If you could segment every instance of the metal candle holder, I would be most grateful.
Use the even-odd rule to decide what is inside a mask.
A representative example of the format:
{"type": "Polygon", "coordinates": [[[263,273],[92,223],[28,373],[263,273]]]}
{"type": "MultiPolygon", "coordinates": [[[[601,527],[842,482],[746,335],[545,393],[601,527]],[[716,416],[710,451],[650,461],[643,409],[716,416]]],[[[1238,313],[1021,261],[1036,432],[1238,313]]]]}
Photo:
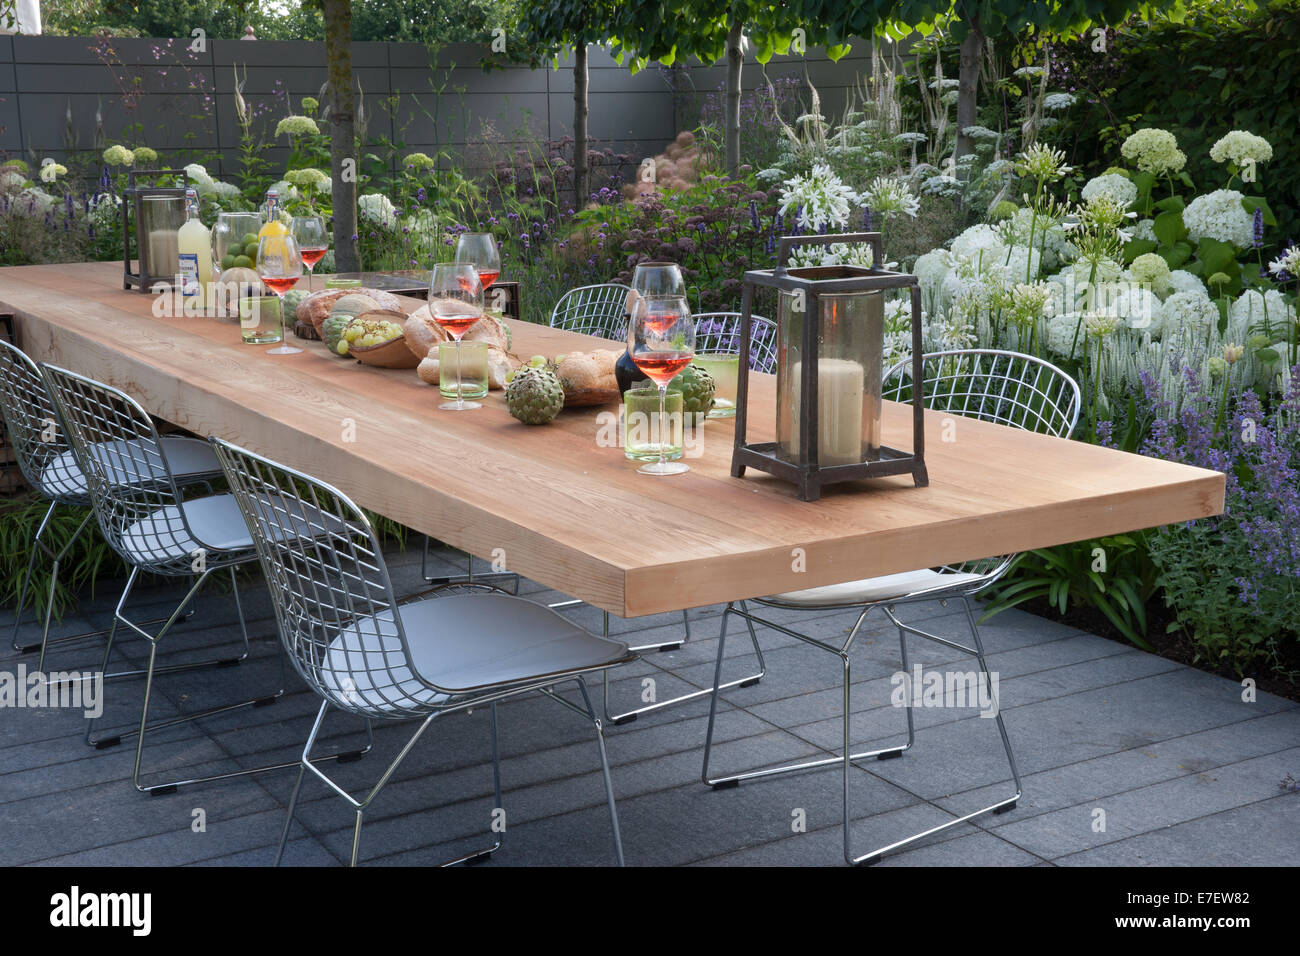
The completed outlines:
{"type": "MultiPolygon", "coordinates": [[[[783,296],[778,309],[778,376],[797,387],[798,417],[786,418],[778,394],[778,442],[746,443],[749,362],[740,362],[731,476],[742,477],[748,466],[797,485],[800,500],[817,501],[825,484],[910,473],[917,488],[929,484],[924,460],[921,301],[918,277],[877,267],[884,261],[881,233],[858,233],[805,237],[781,237],[778,247],[778,266],[774,269],[746,271],[742,288],[740,356],[750,355],[753,295],[756,287],[772,288],[791,297],[788,310],[783,296]],[[823,452],[819,426],[819,367],[824,359],[820,348],[825,317],[842,324],[846,342],[868,348],[862,365],[869,376],[874,368],[878,397],[883,338],[883,302],[867,337],[853,322],[860,316],[823,313],[823,296],[834,306],[859,293],[875,293],[905,288],[910,290],[912,321],[913,441],[911,453],[878,444],[878,435],[862,441],[852,461],[824,464],[823,459],[836,457],[823,452]],[[826,245],[834,243],[870,243],[873,267],[839,266],[786,269],[791,249],[801,245],[826,245]],[[782,455],[782,424],[786,424],[790,441],[782,455]],[[797,321],[802,328],[791,341],[790,326],[797,321]],[[798,348],[797,359],[792,357],[791,348],[798,348]],[[791,454],[790,446],[797,446],[797,454],[791,454]]],[[[879,399],[872,411],[879,416],[879,399]]]]}
{"type": "Polygon", "coordinates": [[[128,172],[128,188],[123,192],[122,213],[123,256],[123,288],[128,290],[135,286],[142,293],[150,292],[157,283],[173,284],[180,264],[176,263],[165,264],[152,262],[147,225],[150,217],[145,214],[146,204],[153,200],[176,200],[179,204],[179,224],[184,222],[185,206],[185,170],[159,169],[155,170],[132,170],[128,172]],[[136,185],[137,177],[180,177],[181,186],[169,187],[136,185]],[[130,216],[134,212],[135,235],[139,269],[132,269],[130,216]],[[158,271],[161,265],[164,270],[170,267],[170,271],[158,271]]]}

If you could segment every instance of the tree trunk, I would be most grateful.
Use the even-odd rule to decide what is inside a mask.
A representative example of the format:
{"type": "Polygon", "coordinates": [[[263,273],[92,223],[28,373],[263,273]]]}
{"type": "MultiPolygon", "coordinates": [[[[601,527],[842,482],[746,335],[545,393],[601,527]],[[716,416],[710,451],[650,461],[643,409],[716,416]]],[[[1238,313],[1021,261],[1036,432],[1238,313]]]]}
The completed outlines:
{"type": "Polygon", "coordinates": [[[959,93],[957,119],[958,133],[955,156],[959,158],[974,151],[974,142],[964,132],[967,128],[976,125],[976,114],[978,81],[985,40],[977,17],[969,24],[970,30],[960,47],[959,93]]]}
{"type": "Polygon", "coordinates": [[[337,272],[362,271],[357,237],[357,180],[358,172],[355,145],[355,126],[350,24],[351,17],[350,0],[323,0],[323,13],[325,28],[325,44],[330,91],[331,156],[335,267],[337,272]]]}
{"type": "Polygon", "coordinates": [[[740,117],[741,79],[743,62],[742,37],[743,22],[738,19],[732,22],[727,38],[727,56],[725,137],[726,167],[729,175],[736,176],[741,163],[740,152],[740,117]]]}
{"type": "Polygon", "coordinates": [[[574,169],[573,173],[575,199],[574,208],[579,211],[587,203],[590,193],[588,161],[588,118],[589,112],[588,83],[589,79],[587,47],[585,43],[575,44],[574,58],[574,169]]]}

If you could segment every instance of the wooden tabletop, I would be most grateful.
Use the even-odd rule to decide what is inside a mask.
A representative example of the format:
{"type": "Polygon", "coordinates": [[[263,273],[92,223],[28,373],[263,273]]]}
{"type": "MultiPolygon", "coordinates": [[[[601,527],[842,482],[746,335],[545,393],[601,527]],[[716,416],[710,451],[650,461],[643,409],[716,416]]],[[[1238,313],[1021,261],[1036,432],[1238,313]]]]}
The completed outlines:
{"type": "MultiPolygon", "coordinates": [[[[31,355],[124,388],[154,414],[202,436],[219,435],[335,484],[363,506],[485,559],[502,556],[509,569],[622,616],[637,616],[898,572],[1220,514],[1226,482],[1218,473],[968,419],[927,413],[926,447],[930,486],[916,490],[908,477],[831,486],[819,502],[800,502],[791,486],[751,471],[743,480],[729,477],[733,427],[725,420],[704,426],[701,457],[690,459],[691,473],[665,478],[640,476],[617,445],[601,446],[602,409],[567,409],[551,426],[527,427],[509,417],[500,391],[491,393],[478,412],[439,411],[440,394],[410,371],[379,370],[328,355],[322,343],[291,340],[304,353],[280,357],[241,343],[235,320],[153,317],[153,297],[121,290],[120,263],[0,268],[0,308],[16,313],[21,344],[31,355]]],[[[513,321],[514,351],[522,357],[610,346],[584,336],[513,321]]],[[[908,408],[886,403],[883,425],[885,444],[910,448],[908,408]]],[[[772,436],[771,419],[751,418],[751,440],[772,436]]],[[[754,389],[772,394],[771,378],[760,376],[754,389]]]]}

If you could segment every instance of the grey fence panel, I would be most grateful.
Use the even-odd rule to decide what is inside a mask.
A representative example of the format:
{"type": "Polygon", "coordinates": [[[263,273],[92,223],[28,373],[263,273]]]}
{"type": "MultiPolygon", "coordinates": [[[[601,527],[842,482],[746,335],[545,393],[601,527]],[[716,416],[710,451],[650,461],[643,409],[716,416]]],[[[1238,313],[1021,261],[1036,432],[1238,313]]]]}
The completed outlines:
{"type": "MultiPolygon", "coordinates": [[[[190,40],[115,39],[108,43],[90,37],[0,37],[0,150],[32,159],[96,150],[96,112],[102,114],[104,139],[116,143],[134,125],[143,131],[135,140],[163,150],[189,149],[218,156],[212,171],[228,178],[237,171],[240,138],[234,102],[235,66],[239,67],[245,101],[260,115],[255,128],[266,147],[260,154],[278,170],[290,154],[287,137],[274,137],[275,124],[287,113],[300,111],[303,96],[318,97],[327,76],[323,43],[211,40],[200,50],[190,50],[190,40]],[[123,102],[123,89],[143,91],[123,102]]],[[[572,54],[559,59],[559,68],[530,69],[502,63],[500,68],[481,68],[503,58],[484,47],[459,43],[434,51],[414,43],[355,43],[352,57],[371,134],[400,142],[403,151],[443,152],[483,169],[530,140],[572,135],[572,54]]],[[[589,134],[593,143],[637,158],[658,153],[684,128],[697,123],[701,101],[724,82],[725,67],[696,65],[672,71],[653,65],[633,75],[603,48],[589,49],[589,134]]],[[[776,57],[766,68],[766,76],[806,75],[819,88],[826,116],[836,119],[859,75],[870,70],[866,45],[835,64],[817,49],[802,57],[776,57]]],[[[743,86],[751,90],[764,82],[764,71],[750,60],[743,71],[743,86]]]]}

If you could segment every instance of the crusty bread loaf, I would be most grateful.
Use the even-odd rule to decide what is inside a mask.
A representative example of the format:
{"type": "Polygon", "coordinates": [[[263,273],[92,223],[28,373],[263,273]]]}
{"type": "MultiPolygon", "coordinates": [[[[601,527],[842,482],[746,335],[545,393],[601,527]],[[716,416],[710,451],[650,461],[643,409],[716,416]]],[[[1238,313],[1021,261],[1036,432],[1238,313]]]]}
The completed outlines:
{"type": "MultiPolygon", "coordinates": [[[[448,333],[433,319],[427,304],[421,306],[409,316],[404,324],[405,340],[409,348],[421,359],[427,357],[432,349],[442,342],[449,341],[448,333]]],[[[509,351],[506,333],[500,322],[486,315],[467,330],[462,342],[484,341],[505,353],[509,351]]]]}
{"type": "MultiPolygon", "coordinates": [[[[490,390],[503,390],[506,386],[506,377],[510,371],[520,366],[519,361],[499,347],[489,344],[488,349],[488,378],[490,390]]],[[[417,367],[417,373],[420,379],[430,385],[438,385],[440,380],[440,363],[436,347],[422,359],[417,367]]]]}
{"type": "Polygon", "coordinates": [[[363,287],[344,289],[328,289],[316,292],[304,298],[299,304],[296,311],[296,317],[299,321],[311,323],[317,332],[321,335],[322,324],[328,316],[335,301],[346,295],[356,293],[365,295],[374,300],[380,309],[404,312],[401,300],[390,293],[376,289],[363,287]]]}

